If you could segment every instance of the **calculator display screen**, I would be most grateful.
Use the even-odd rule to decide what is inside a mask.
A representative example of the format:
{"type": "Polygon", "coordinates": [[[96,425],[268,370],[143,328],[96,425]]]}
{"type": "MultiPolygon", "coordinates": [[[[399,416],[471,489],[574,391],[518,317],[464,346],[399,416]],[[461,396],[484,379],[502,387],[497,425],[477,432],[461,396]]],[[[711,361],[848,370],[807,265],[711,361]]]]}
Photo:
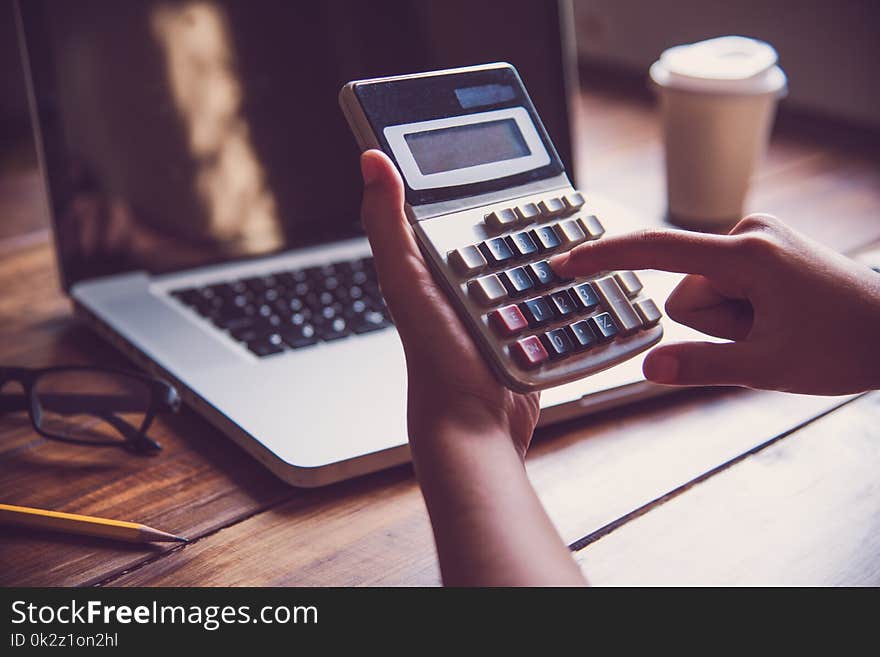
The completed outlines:
{"type": "Polygon", "coordinates": [[[530,155],[530,150],[514,119],[498,120],[450,127],[406,134],[404,138],[421,173],[425,175],[455,170],[478,165],[507,160],[530,155]]]}

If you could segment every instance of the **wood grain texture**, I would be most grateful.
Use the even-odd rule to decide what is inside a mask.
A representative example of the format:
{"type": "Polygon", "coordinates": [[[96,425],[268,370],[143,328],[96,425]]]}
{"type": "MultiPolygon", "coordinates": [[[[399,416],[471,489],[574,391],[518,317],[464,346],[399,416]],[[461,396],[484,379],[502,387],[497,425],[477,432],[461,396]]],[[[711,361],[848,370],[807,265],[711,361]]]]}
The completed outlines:
{"type": "Polygon", "coordinates": [[[0,240],[21,235],[41,231],[49,225],[43,193],[43,182],[37,168],[0,170],[0,240]]]}
{"type": "MultiPolygon", "coordinates": [[[[4,529],[0,541],[0,584],[167,584],[171,585],[248,584],[431,584],[439,581],[429,524],[410,468],[403,467],[317,491],[289,489],[193,413],[185,413],[159,422],[156,435],[166,448],[156,459],[142,459],[122,452],[87,450],[47,442],[34,435],[22,418],[5,416],[0,424],[0,497],[1,501],[138,521],[199,540],[181,548],[148,548],[4,529]]],[[[562,535],[571,542],[613,524],[630,512],[754,447],[840,404],[845,400],[741,391],[706,390],[681,393],[539,432],[528,462],[529,474],[562,535]]],[[[752,205],[773,212],[829,244],[845,250],[880,238],[880,170],[875,159],[808,138],[784,134],[776,138],[755,182],[752,205]]],[[[0,364],[36,366],[60,363],[126,364],[124,358],[71,319],[69,302],[59,293],[52,251],[46,233],[29,232],[0,241],[0,364]]],[[[579,117],[581,181],[637,212],[644,224],[663,224],[662,152],[651,106],[629,96],[601,89],[584,95],[579,117]]],[[[0,205],[0,223],[8,207],[33,214],[33,222],[10,222],[8,235],[17,235],[14,225],[40,226],[32,189],[0,205]]]]}
{"type": "Polygon", "coordinates": [[[880,586],[880,397],[880,393],[872,393],[766,448],[611,533],[580,551],[576,557],[592,583],[599,585],[713,585],[880,586]]]}
{"type": "MultiPolygon", "coordinates": [[[[845,401],[841,398],[824,398],[757,392],[697,391],[602,414],[587,420],[543,431],[537,437],[527,462],[529,475],[545,507],[565,540],[569,543],[595,531],[722,463],[845,401]]],[[[243,585],[432,585],[440,582],[430,528],[417,486],[409,475],[390,486],[381,481],[367,493],[354,485],[327,492],[333,500],[315,498],[317,506],[295,499],[184,547],[147,566],[110,581],[114,585],[208,586],[243,585]]]]}

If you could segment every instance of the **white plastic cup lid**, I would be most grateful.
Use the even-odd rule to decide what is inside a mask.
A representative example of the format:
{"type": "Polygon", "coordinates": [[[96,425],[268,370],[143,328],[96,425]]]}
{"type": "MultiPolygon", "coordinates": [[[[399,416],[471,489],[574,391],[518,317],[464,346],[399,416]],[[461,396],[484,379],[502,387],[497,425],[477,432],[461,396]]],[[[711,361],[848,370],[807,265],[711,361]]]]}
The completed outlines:
{"type": "Polygon", "coordinates": [[[778,56],[774,48],[765,42],[741,36],[725,36],[695,43],[677,46],[664,51],[659,59],[650,67],[650,74],[655,83],[661,86],[711,93],[742,94],[784,93],[787,83],[785,74],[777,64],[778,56]]]}

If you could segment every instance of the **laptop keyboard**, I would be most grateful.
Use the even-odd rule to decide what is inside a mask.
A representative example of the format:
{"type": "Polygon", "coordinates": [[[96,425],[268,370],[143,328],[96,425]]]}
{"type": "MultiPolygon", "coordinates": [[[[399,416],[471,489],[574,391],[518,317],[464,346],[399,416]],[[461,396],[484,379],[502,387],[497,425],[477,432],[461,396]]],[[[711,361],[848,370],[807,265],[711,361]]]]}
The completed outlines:
{"type": "Polygon", "coordinates": [[[331,341],[382,329],[391,325],[391,319],[380,293],[372,258],[363,258],[328,265],[292,270],[172,291],[171,295],[181,303],[191,308],[261,357],[310,346],[322,341],[331,341]]]}

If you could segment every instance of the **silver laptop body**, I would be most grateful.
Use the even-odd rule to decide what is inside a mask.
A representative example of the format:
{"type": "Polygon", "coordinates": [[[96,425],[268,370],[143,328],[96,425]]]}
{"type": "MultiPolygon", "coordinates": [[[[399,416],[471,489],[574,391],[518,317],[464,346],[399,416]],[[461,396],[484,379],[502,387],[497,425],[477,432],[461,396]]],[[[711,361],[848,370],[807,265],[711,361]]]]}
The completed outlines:
{"type": "MultiPolygon", "coordinates": [[[[181,6],[147,0],[123,3],[54,3],[35,0],[16,7],[39,155],[45,176],[62,280],[79,316],[141,367],[175,382],[188,405],[284,481],[300,487],[321,486],[408,461],[405,416],[406,371],[400,342],[392,326],[370,328],[346,332],[295,349],[282,342],[275,353],[261,355],[185,299],[189,291],[284,275],[296,277],[334,264],[348,272],[371,255],[366,239],[357,231],[357,154],[336,104],[336,89],[347,79],[505,59],[520,68],[563,159],[571,162],[568,102],[572,88],[568,3],[515,2],[505,9],[504,29],[527,32],[531,39],[487,38],[479,27],[492,19],[492,8],[463,3],[401,3],[396,25],[370,13],[368,3],[333,3],[331,7],[225,2],[181,6]],[[445,34],[451,29],[460,41],[428,47],[424,33],[445,34]],[[469,34],[455,17],[465,6],[478,14],[469,34]],[[382,39],[381,30],[397,33],[403,29],[415,32],[408,38],[382,39]],[[303,201],[292,203],[292,187],[303,201]]],[[[665,391],[642,381],[639,358],[592,378],[543,393],[541,424],[546,425],[665,391]]],[[[657,279],[652,292],[659,300],[674,279],[657,279]]],[[[610,232],[630,226],[607,215],[602,219],[610,232]]]]}

